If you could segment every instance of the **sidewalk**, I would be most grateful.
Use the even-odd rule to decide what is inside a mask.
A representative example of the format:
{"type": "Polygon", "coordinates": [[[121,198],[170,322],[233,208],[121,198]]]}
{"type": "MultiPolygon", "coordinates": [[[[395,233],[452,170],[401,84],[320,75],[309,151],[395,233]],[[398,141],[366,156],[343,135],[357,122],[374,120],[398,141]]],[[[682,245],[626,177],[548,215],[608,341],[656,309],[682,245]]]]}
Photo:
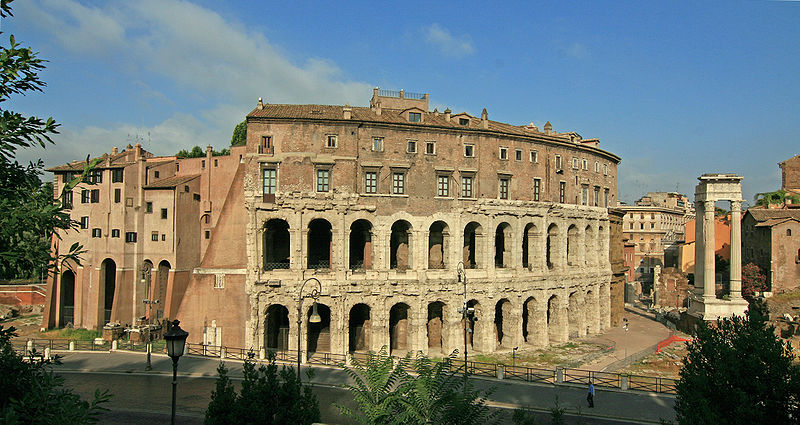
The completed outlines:
{"type": "MultiPolygon", "coordinates": [[[[603,342],[610,340],[615,342],[615,351],[588,364],[582,365],[580,369],[596,371],[601,371],[610,364],[622,359],[626,356],[626,346],[628,356],[648,348],[669,337],[671,333],[670,329],[655,320],[654,314],[632,307],[626,307],[624,316],[629,322],[629,329],[627,333],[622,326],[611,328],[603,334],[598,336],[603,342]]],[[[592,337],[586,340],[592,343],[592,337]]],[[[606,371],[613,372],[611,369],[606,371]]]]}

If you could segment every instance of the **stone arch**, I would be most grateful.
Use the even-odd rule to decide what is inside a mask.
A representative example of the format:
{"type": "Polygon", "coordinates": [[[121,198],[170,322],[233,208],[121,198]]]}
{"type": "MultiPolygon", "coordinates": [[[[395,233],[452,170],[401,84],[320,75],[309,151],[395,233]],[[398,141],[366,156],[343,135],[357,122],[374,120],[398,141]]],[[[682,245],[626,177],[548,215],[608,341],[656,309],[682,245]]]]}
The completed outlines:
{"type": "Polygon", "coordinates": [[[567,265],[571,266],[575,266],[579,265],[578,263],[579,257],[578,253],[579,249],[579,234],[577,226],[573,225],[568,226],[567,235],[566,245],[567,259],[567,265]]]}
{"type": "Polygon", "coordinates": [[[598,264],[603,265],[608,259],[608,252],[607,246],[605,242],[606,234],[605,229],[603,225],[599,225],[596,239],[595,248],[598,255],[598,264]]]}
{"type": "Polygon", "coordinates": [[[331,224],[328,220],[321,218],[317,218],[310,221],[308,225],[307,268],[312,269],[326,269],[331,268],[332,248],[332,228],[331,224]]]}
{"type": "Polygon", "coordinates": [[[63,327],[69,324],[74,324],[75,319],[74,315],[75,297],[75,275],[73,271],[69,270],[65,270],[61,275],[60,284],[60,319],[58,325],[59,327],[63,327]]]}
{"type": "Polygon", "coordinates": [[[584,261],[586,265],[597,265],[597,254],[596,245],[595,239],[596,239],[592,225],[587,225],[584,232],[585,242],[582,246],[584,247],[585,251],[584,258],[585,256],[585,261],[584,261]]]}
{"type": "Polygon", "coordinates": [[[446,346],[444,327],[444,318],[445,304],[439,300],[428,304],[427,325],[427,338],[429,351],[438,352],[442,352],[444,347],[446,346]]]}
{"type": "Polygon", "coordinates": [[[540,237],[537,226],[533,223],[527,223],[524,229],[522,241],[522,257],[523,267],[533,270],[538,265],[541,260],[541,254],[538,248],[539,244],[538,238],[540,237]]]}
{"type": "Polygon", "coordinates": [[[391,226],[390,247],[390,269],[406,270],[411,267],[411,259],[412,233],[412,226],[407,220],[398,220],[391,226]]]}
{"type": "Polygon", "coordinates": [[[371,310],[369,306],[363,303],[357,303],[350,309],[349,318],[349,352],[363,352],[368,351],[371,347],[371,310]]]}
{"type": "Polygon", "coordinates": [[[410,323],[410,307],[406,304],[402,302],[393,305],[390,310],[389,319],[390,353],[400,352],[403,353],[409,350],[409,340],[410,342],[409,332],[411,328],[410,323]]]}
{"type": "Polygon", "coordinates": [[[565,314],[560,297],[553,295],[548,299],[546,319],[549,339],[550,342],[563,342],[567,340],[565,321],[565,314]]]}
{"type": "Polygon", "coordinates": [[[106,258],[101,264],[100,276],[101,280],[99,297],[100,305],[102,306],[101,311],[102,315],[101,326],[110,323],[114,306],[114,302],[116,286],[116,264],[111,258],[106,258]]]}
{"type": "Polygon", "coordinates": [[[289,339],[290,327],[289,312],[288,308],[280,304],[273,304],[268,307],[266,311],[264,332],[265,348],[270,351],[284,351],[289,350],[289,339]]]}
{"type": "Polygon", "coordinates": [[[511,264],[512,258],[511,243],[512,245],[512,232],[510,224],[506,222],[502,222],[497,226],[495,234],[495,242],[494,251],[495,249],[494,262],[496,268],[503,268],[507,267],[511,264]]]}
{"type": "Polygon", "coordinates": [[[331,309],[326,305],[321,303],[317,303],[317,311],[321,319],[320,323],[310,323],[309,319],[313,311],[313,304],[308,307],[305,319],[307,332],[307,352],[309,357],[315,352],[331,353],[331,309]]]}
{"type": "Polygon", "coordinates": [[[481,266],[482,241],[483,233],[482,227],[479,223],[472,221],[467,224],[464,229],[463,262],[465,268],[476,268],[481,266]]]}
{"type": "Polygon", "coordinates": [[[429,228],[428,245],[428,268],[433,269],[444,269],[446,266],[446,253],[448,252],[449,238],[449,226],[443,221],[434,221],[429,228]]]}
{"type": "MultiPolygon", "coordinates": [[[[473,299],[467,302],[467,308],[474,308],[474,318],[479,319],[467,324],[467,343],[470,349],[479,352],[484,350],[480,342],[484,335],[484,326],[485,318],[483,315],[482,307],[477,300],[473,299]]],[[[465,330],[463,317],[460,325],[463,332],[464,328],[465,330]]]]}
{"type": "Polygon", "coordinates": [[[570,293],[568,300],[568,306],[567,310],[568,320],[568,334],[569,338],[583,336],[585,331],[584,324],[584,308],[581,294],[577,290],[570,293]]]}
{"type": "Polygon", "coordinates": [[[556,269],[559,265],[559,248],[558,244],[559,236],[559,231],[558,227],[555,223],[551,223],[548,228],[546,240],[546,264],[549,269],[556,269]]]}
{"type": "Polygon", "coordinates": [[[502,298],[495,304],[494,332],[496,347],[510,348],[513,344],[513,330],[514,330],[512,313],[511,308],[512,308],[511,303],[507,298],[502,298]]]}
{"type": "Polygon", "coordinates": [[[352,223],[350,227],[349,244],[349,267],[352,270],[367,269],[372,269],[373,249],[373,245],[372,241],[373,233],[373,226],[367,219],[358,219],[352,223]]]}
{"type": "Polygon", "coordinates": [[[262,236],[262,257],[264,270],[289,269],[290,265],[291,240],[289,230],[290,228],[288,222],[282,219],[273,218],[267,221],[264,225],[262,236]]]}
{"type": "Polygon", "coordinates": [[[586,334],[595,334],[599,332],[600,317],[600,312],[598,294],[590,288],[586,293],[584,300],[585,308],[585,318],[586,334]]]}
{"type": "Polygon", "coordinates": [[[523,305],[523,339],[527,344],[535,346],[546,346],[548,342],[547,312],[542,312],[539,302],[535,297],[531,296],[526,299],[523,305]]]}
{"type": "Polygon", "coordinates": [[[171,266],[167,260],[163,260],[158,264],[157,275],[157,279],[155,293],[159,301],[156,305],[156,318],[160,319],[164,318],[165,309],[169,277],[169,273],[171,266]]]}

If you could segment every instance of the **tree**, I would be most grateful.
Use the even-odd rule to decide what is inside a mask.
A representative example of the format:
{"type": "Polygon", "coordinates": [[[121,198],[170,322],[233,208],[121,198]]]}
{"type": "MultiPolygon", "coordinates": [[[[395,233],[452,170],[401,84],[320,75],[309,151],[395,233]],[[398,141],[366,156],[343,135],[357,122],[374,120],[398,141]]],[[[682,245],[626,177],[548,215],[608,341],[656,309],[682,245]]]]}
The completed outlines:
{"type": "Polygon", "coordinates": [[[780,190],[772,192],[757,193],[754,198],[756,202],[756,206],[761,206],[766,207],[771,204],[784,204],[787,199],[791,200],[793,204],[800,204],[800,197],[792,194],[787,194],[786,190],[780,190]]]}
{"type": "Polygon", "coordinates": [[[242,424],[311,424],[320,420],[319,405],[309,385],[303,385],[294,373],[294,369],[285,367],[279,372],[275,360],[275,355],[271,352],[268,364],[256,366],[252,361],[246,360],[243,367],[243,381],[238,395],[227,375],[227,369],[222,362],[218,368],[218,378],[207,409],[204,423],[208,425],[237,423],[242,424]]]}
{"type": "Polygon", "coordinates": [[[749,300],[753,298],[757,292],[766,291],[768,288],[766,276],[758,265],[751,262],[742,267],[741,283],[742,281],[742,295],[749,300]]]}
{"type": "MultiPolygon", "coordinates": [[[[177,152],[175,156],[180,159],[187,158],[201,158],[206,156],[206,151],[201,148],[201,147],[196,145],[189,151],[184,149],[177,152]]],[[[220,151],[216,151],[212,149],[212,156],[221,156],[230,155],[230,149],[225,148],[220,151]]]]}
{"type": "Polygon", "coordinates": [[[63,387],[64,381],[63,377],[54,374],[50,365],[60,363],[58,358],[51,360],[38,357],[35,352],[30,353],[30,361],[26,360],[20,355],[14,352],[10,339],[16,335],[14,327],[4,329],[0,324],[0,372],[4,378],[0,380],[0,424],[86,424],[97,423],[99,414],[106,409],[102,405],[110,400],[111,396],[107,390],[103,391],[96,390],[92,402],[84,401],[70,389],[63,387]]]}
{"type": "Polygon", "coordinates": [[[491,412],[485,402],[492,391],[478,391],[469,383],[465,383],[462,375],[449,371],[450,359],[440,362],[433,362],[421,353],[412,361],[410,354],[401,359],[395,364],[393,357],[389,356],[384,348],[377,353],[368,353],[366,361],[362,362],[356,358],[352,358],[352,367],[345,366],[346,371],[355,383],[348,386],[358,408],[357,412],[342,405],[337,405],[341,412],[356,423],[366,424],[481,424],[493,421],[497,412],[491,412]],[[412,370],[414,374],[409,374],[406,370],[412,370]]]}
{"type": "Polygon", "coordinates": [[[246,119],[236,125],[233,131],[231,142],[231,146],[241,146],[246,144],[246,129],[247,131],[246,119]]]}
{"type": "MultiPolygon", "coordinates": [[[[44,119],[33,116],[27,117],[4,108],[0,117],[0,209],[3,213],[0,217],[0,279],[35,276],[46,269],[50,269],[69,259],[79,265],[79,255],[83,252],[80,244],[73,244],[65,254],[59,254],[57,239],[52,251],[51,244],[55,229],[72,229],[76,224],[60,204],[53,199],[52,185],[42,183],[39,177],[43,171],[43,162],[39,160],[26,166],[19,163],[14,159],[18,149],[38,145],[45,147],[47,143],[53,143],[50,135],[57,134],[58,125],[51,117],[44,119]]],[[[46,84],[38,76],[46,61],[39,58],[30,48],[21,46],[11,34],[9,46],[0,46],[0,105],[9,100],[12,95],[24,95],[28,92],[42,92],[46,84]]],[[[1,0],[0,5],[0,18],[13,17],[9,0],[1,0]]],[[[67,184],[65,190],[71,190],[82,178],[75,178],[67,184]]],[[[92,166],[88,160],[83,176],[92,166]]]]}
{"type": "Polygon", "coordinates": [[[688,351],[677,387],[676,411],[679,424],[794,424],[800,416],[800,369],[793,363],[794,357],[790,344],[782,342],[775,334],[773,326],[767,326],[766,317],[760,309],[750,308],[744,317],[736,316],[718,321],[715,326],[700,322],[695,339],[688,344],[688,351]]]}

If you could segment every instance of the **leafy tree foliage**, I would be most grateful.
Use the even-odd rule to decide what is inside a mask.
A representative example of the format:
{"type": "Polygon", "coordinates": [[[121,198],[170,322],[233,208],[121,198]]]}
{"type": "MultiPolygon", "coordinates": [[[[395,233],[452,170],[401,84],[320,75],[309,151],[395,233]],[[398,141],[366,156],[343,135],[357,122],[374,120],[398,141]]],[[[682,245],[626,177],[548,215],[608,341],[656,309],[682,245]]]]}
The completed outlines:
{"type": "Polygon", "coordinates": [[[742,267],[742,276],[741,274],[742,288],[742,295],[749,300],[754,297],[756,292],[766,291],[768,288],[766,276],[758,265],[751,262],[742,267]]]}
{"type": "Polygon", "coordinates": [[[215,389],[212,393],[211,400],[207,409],[204,423],[208,425],[225,424],[309,424],[320,421],[319,404],[310,387],[302,384],[292,368],[283,367],[279,373],[275,360],[275,355],[271,354],[267,365],[256,366],[252,361],[245,361],[243,368],[244,379],[241,386],[241,392],[237,394],[227,374],[227,369],[222,362],[218,368],[218,376],[215,389]]]}
{"type": "Polygon", "coordinates": [[[241,146],[246,144],[246,119],[236,125],[233,131],[231,142],[231,146],[241,146]]]}
{"type": "Polygon", "coordinates": [[[700,324],[695,339],[688,346],[688,351],[677,387],[676,413],[679,424],[796,424],[800,414],[800,368],[793,363],[794,357],[790,344],[784,343],[775,335],[773,326],[767,326],[766,317],[760,309],[750,308],[744,317],[735,317],[718,321],[716,325],[700,324]]]}
{"type": "Polygon", "coordinates": [[[84,401],[70,389],[63,386],[65,380],[52,372],[51,364],[59,362],[58,357],[53,361],[36,357],[36,353],[30,353],[31,361],[24,360],[21,355],[15,353],[10,339],[16,335],[13,327],[4,330],[0,324],[0,372],[3,376],[0,380],[0,424],[88,424],[97,423],[99,414],[107,409],[101,406],[112,398],[108,391],[96,391],[91,402],[84,401]]]}
{"type": "MultiPolygon", "coordinates": [[[[205,157],[207,152],[199,146],[195,145],[190,151],[184,149],[177,152],[176,155],[177,158],[198,158],[205,157]]],[[[223,156],[230,155],[230,149],[225,148],[220,151],[216,151],[212,149],[212,156],[223,156]]]]}
{"type": "Polygon", "coordinates": [[[478,391],[469,383],[465,383],[462,375],[449,371],[449,362],[434,362],[420,353],[413,361],[409,354],[395,364],[384,348],[377,353],[369,353],[365,362],[352,358],[352,367],[345,366],[345,370],[354,382],[348,387],[359,410],[355,411],[339,404],[339,410],[357,424],[480,424],[489,423],[494,420],[497,412],[491,412],[485,402],[492,391],[478,391]]]}
{"type": "MultiPolygon", "coordinates": [[[[41,272],[69,259],[79,264],[78,257],[82,252],[82,247],[76,243],[64,254],[59,255],[56,242],[56,254],[51,254],[51,242],[54,229],[69,229],[75,226],[68,214],[53,198],[53,188],[51,184],[43,184],[40,179],[43,169],[43,161],[22,165],[14,159],[18,149],[39,145],[43,147],[52,142],[51,135],[56,134],[58,125],[52,118],[43,119],[33,116],[27,117],[4,108],[0,117],[0,209],[3,213],[0,217],[0,279],[37,276],[41,272]]],[[[37,75],[44,67],[45,60],[38,58],[30,48],[21,46],[11,35],[8,46],[0,46],[0,106],[14,95],[23,95],[29,92],[41,92],[46,85],[37,75]]],[[[12,17],[10,1],[2,0],[0,4],[0,18],[12,17]]],[[[69,183],[66,190],[70,190],[79,182],[79,178],[69,183]]],[[[86,174],[90,165],[87,158],[86,174]]]]}
{"type": "Polygon", "coordinates": [[[766,207],[771,204],[783,204],[787,199],[791,200],[793,204],[800,204],[800,197],[792,194],[787,194],[786,190],[780,190],[772,192],[757,193],[755,196],[756,206],[762,206],[766,207]]]}

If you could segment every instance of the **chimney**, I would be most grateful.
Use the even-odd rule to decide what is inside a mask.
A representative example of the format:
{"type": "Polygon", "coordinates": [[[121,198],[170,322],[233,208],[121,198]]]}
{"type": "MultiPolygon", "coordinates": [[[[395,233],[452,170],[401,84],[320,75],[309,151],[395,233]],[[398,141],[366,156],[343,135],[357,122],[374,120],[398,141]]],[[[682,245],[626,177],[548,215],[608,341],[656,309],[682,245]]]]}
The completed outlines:
{"type": "Polygon", "coordinates": [[[141,144],[137,143],[134,145],[135,157],[137,159],[142,157],[142,151],[141,144]]]}
{"type": "Polygon", "coordinates": [[[261,96],[260,98],[259,96],[257,106],[257,110],[263,110],[264,106],[261,96]]]}
{"type": "Polygon", "coordinates": [[[548,121],[547,121],[544,126],[544,130],[545,134],[550,135],[552,132],[552,124],[548,121]]]}
{"type": "Polygon", "coordinates": [[[381,108],[381,104],[380,102],[376,102],[375,109],[376,114],[379,116],[381,116],[382,111],[381,108]]]}
{"type": "Polygon", "coordinates": [[[343,109],[343,118],[346,120],[350,120],[352,117],[352,110],[349,104],[346,104],[344,108],[343,109]]]}
{"type": "Polygon", "coordinates": [[[483,129],[488,129],[488,114],[486,108],[483,108],[483,110],[481,114],[481,124],[483,129]]]}
{"type": "Polygon", "coordinates": [[[111,152],[113,156],[118,154],[118,149],[117,147],[113,147],[111,152]]]}
{"type": "Polygon", "coordinates": [[[447,107],[444,111],[444,115],[446,123],[451,121],[451,110],[448,108],[447,107]]]}

